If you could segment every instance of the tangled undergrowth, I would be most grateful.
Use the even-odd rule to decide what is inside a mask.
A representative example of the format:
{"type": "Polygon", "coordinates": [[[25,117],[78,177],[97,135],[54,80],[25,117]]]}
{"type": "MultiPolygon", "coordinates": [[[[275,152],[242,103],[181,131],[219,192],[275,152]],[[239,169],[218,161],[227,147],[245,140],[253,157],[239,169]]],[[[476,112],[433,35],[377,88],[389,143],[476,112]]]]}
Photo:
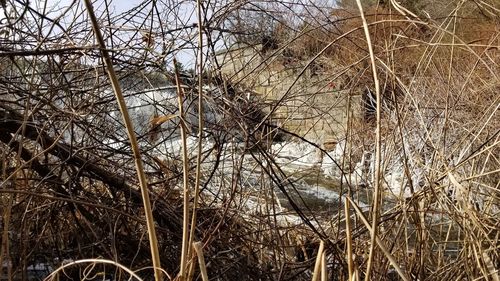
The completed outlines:
{"type": "MultiPolygon", "coordinates": [[[[94,44],[95,32],[77,2],[53,14],[41,7],[7,1],[2,7],[10,16],[0,28],[0,126],[2,237],[0,278],[31,280],[35,265],[44,265],[49,272],[66,263],[65,267],[50,277],[62,280],[85,280],[110,278],[128,280],[132,272],[144,280],[153,279],[152,252],[157,251],[165,279],[202,280],[205,269],[210,280],[362,280],[368,275],[371,280],[499,280],[500,133],[500,6],[492,1],[450,1],[445,13],[415,13],[392,1],[363,10],[371,41],[367,40],[359,10],[334,8],[327,13],[320,6],[296,4],[300,12],[275,3],[245,1],[220,5],[183,3],[185,7],[205,13],[200,26],[183,21],[180,7],[148,0],[122,14],[115,15],[105,6],[96,9],[107,48],[94,44]],[[294,98],[294,83],[280,101],[268,102],[239,78],[225,74],[217,58],[218,38],[256,39],[251,20],[246,26],[238,18],[255,15],[270,45],[260,56],[273,67],[310,69],[320,87],[330,85],[359,103],[359,109],[346,109],[345,129],[335,135],[336,150],[327,149],[322,141],[286,129],[275,122],[268,109],[294,98]],[[148,224],[132,151],[109,78],[109,65],[102,62],[103,50],[108,50],[134,126],[150,196],[154,225],[148,224]],[[272,144],[297,142],[313,147],[334,163],[334,179],[318,172],[318,167],[293,172],[279,158],[272,144]],[[338,198],[326,211],[309,204],[298,189],[304,177],[312,190],[321,185],[333,185],[338,198]],[[172,62],[179,50],[190,49],[204,53],[192,71],[172,62]],[[158,248],[152,250],[148,234],[155,230],[158,248]],[[188,241],[201,247],[182,253],[188,241]],[[277,24],[261,26],[270,15],[277,24]],[[201,34],[205,44],[201,48],[195,39],[201,34]],[[189,275],[179,277],[182,263],[189,275]],[[55,19],[73,17],[69,23],[55,19]],[[376,160],[377,148],[380,153],[380,167],[376,160]],[[380,133],[380,147],[377,142],[376,127],[380,133]],[[205,122],[198,123],[201,110],[205,122]],[[374,79],[372,64],[378,73],[374,79]],[[378,185],[381,194],[372,191],[378,185]]],[[[296,107],[305,108],[311,105],[305,101],[296,107]]],[[[327,111],[313,118],[327,118],[327,111]]],[[[297,79],[306,72],[296,71],[297,79]]]]}

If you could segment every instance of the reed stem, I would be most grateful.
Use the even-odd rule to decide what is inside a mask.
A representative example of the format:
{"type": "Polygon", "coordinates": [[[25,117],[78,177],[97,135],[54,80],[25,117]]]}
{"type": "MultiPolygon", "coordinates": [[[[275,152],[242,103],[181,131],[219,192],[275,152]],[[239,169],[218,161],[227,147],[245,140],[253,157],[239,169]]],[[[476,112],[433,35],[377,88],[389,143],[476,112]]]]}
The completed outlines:
{"type": "Polygon", "coordinates": [[[132,123],[128,111],[123,94],[110,57],[105,44],[92,4],[90,0],[85,0],[84,2],[91,21],[92,27],[100,48],[100,53],[104,60],[106,71],[110,79],[113,90],[120,109],[130,143],[133,154],[136,170],[138,176],[146,219],[147,226],[154,271],[155,281],[162,281],[162,274],[155,227],[153,215],[149,196],[147,179],[145,175],[139,147],[132,123]]]}

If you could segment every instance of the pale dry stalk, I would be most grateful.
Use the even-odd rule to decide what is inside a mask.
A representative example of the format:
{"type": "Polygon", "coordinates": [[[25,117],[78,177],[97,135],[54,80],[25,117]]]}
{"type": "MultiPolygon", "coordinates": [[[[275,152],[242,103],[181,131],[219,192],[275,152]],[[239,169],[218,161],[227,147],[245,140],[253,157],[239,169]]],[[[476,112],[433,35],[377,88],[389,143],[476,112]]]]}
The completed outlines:
{"type": "Polygon", "coordinates": [[[103,57],[107,73],[110,79],[115,96],[118,103],[130,142],[131,148],[133,153],[136,170],[138,176],[143,204],[145,212],[151,252],[155,278],[156,281],[162,281],[162,274],[155,227],[153,215],[149,196],[148,185],[144,170],[139,147],[132,123],[128,111],[123,94],[110,57],[108,52],[96,18],[92,4],[90,0],[85,0],[84,2],[92,24],[93,30],[100,48],[101,56],[103,57]]]}
{"type": "Polygon", "coordinates": [[[203,281],[209,281],[208,276],[205,261],[203,251],[202,243],[200,242],[195,242],[194,244],[193,242],[193,247],[196,252],[198,258],[198,262],[200,267],[200,270],[202,278],[203,281]]]}
{"type": "Polygon", "coordinates": [[[317,281],[319,280],[321,275],[322,261],[323,258],[322,258],[324,250],[324,241],[321,241],[319,247],[315,263],[314,271],[313,272],[312,281],[317,281]]]}
{"type": "Polygon", "coordinates": [[[174,58],[173,62],[174,62],[175,79],[177,87],[179,114],[179,121],[181,134],[182,146],[183,179],[183,218],[182,241],[180,269],[178,279],[182,281],[186,280],[188,271],[187,264],[189,257],[188,253],[189,243],[189,203],[190,199],[189,176],[189,163],[187,141],[187,130],[184,117],[185,117],[183,104],[184,94],[181,83],[177,60],[174,58]]]}
{"type": "MultiPolygon", "coordinates": [[[[193,206],[189,238],[189,245],[193,244],[196,226],[197,213],[197,209],[199,198],[201,174],[202,151],[203,131],[204,127],[203,110],[203,43],[203,25],[201,0],[197,0],[198,33],[198,60],[197,67],[198,85],[198,142],[197,146],[196,169],[196,173],[193,206]]],[[[194,272],[193,267],[195,266],[191,265],[188,272],[189,280],[191,280],[194,272]]],[[[188,249],[188,257],[192,257],[191,248],[188,249]]]]}
{"type": "Polygon", "coordinates": [[[381,135],[380,131],[381,127],[381,97],[379,81],[375,61],[375,57],[372,45],[367,22],[364,13],[362,5],[360,0],[356,0],[358,6],[362,21],[371,61],[372,73],[375,86],[376,100],[376,129],[375,152],[375,174],[373,186],[375,190],[374,194],[372,210],[372,214],[371,237],[369,255],[365,278],[366,281],[370,281],[370,272],[373,265],[373,259],[375,248],[375,243],[378,227],[379,207],[381,199],[381,187],[380,183],[381,175],[381,135]]]}

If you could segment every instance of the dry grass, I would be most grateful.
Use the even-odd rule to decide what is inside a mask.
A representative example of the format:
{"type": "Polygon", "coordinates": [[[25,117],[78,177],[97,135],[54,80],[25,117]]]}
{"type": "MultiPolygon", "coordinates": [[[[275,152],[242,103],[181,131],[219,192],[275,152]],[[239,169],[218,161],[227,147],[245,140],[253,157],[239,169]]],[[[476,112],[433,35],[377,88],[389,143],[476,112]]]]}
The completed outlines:
{"type": "MultiPolygon", "coordinates": [[[[453,277],[459,280],[470,280],[478,278],[498,280],[498,273],[493,265],[498,264],[499,224],[497,217],[499,213],[499,143],[499,81],[500,52],[498,10],[492,8],[488,11],[496,14],[498,18],[478,16],[466,9],[470,6],[456,6],[448,16],[434,20],[410,18],[393,10],[376,7],[365,11],[381,85],[383,104],[381,131],[383,146],[382,156],[384,195],[382,201],[393,208],[383,207],[379,237],[388,244],[395,258],[391,261],[401,266],[404,274],[422,280],[440,280],[453,277]],[[397,181],[392,181],[396,169],[400,173],[397,181]]],[[[333,77],[333,82],[342,89],[361,92],[367,87],[375,93],[366,38],[363,33],[362,23],[355,11],[335,10],[332,14],[336,20],[331,24],[314,24],[315,18],[303,28],[293,41],[283,47],[284,51],[295,56],[299,62],[314,58],[324,76],[333,77]]],[[[344,157],[355,162],[344,166],[354,167],[364,153],[374,154],[375,136],[372,123],[360,119],[350,120],[349,134],[346,138],[351,147],[351,154],[344,157]]],[[[362,267],[366,266],[367,235],[353,239],[349,236],[348,252],[354,251],[355,261],[362,267]]],[[[387,262],[381,252],[376,259],[374,280],[389,278],[386,274],[387,262]]],[[[371,170],[363,181],[370,183],[375,171],[371,170]]],[[[364,191],[355,186],[347,186],[348,190],[364,191]]],[[[354,275],[353,264],[348,269],[350,278],[354,275]]]]}
{"type": "MultiPolygon", "coordinates": [[[[396,202],[395,209],[385,211],[384,217],[391,217],[382,223],[380,236],[390,243],[394,253],[407,273],[422,280],[439,280],[451,278],[470,280],[481,277],[494,280],[498,279],[498,272],[492,269],[491,265],[498,261],[498,220],[493,218],[499,213],[499,172],[498,145],[499,103],[498,89],[499,81],[498,22],[481,19],[446,18],[440,22],[407,20],[386,10],[367,11],[373,15],[366,17],[371,27],[372,40],[382,81],[385,104],[383,122],[383,132],[385,178],[391,178],[394,167],[399,167],[402,174],[397,187],[387,179],[385,202],[396,202]],[[406,194],[399,193],[402,188],[406,194]]],[[[344,84],[349,87],[373,87],[367,70],[367,50],[360,47],[363,41],[358,30],[339,42],[339,52],[332,56],[333,61],[351,67],[344,84]]],[[[352,145],[364,151],[371,147],[372,134],[362,126],[352,128],[352,145]]],[[[347,32],[360,26],[359,20],[353,19],[343,23],[341,32],[347,32]]],[[[384,266],[383,262],[374,267],[379,269],[384,266]]],[[[372,278],[384,278],[382,274],[372,278]]]]}

